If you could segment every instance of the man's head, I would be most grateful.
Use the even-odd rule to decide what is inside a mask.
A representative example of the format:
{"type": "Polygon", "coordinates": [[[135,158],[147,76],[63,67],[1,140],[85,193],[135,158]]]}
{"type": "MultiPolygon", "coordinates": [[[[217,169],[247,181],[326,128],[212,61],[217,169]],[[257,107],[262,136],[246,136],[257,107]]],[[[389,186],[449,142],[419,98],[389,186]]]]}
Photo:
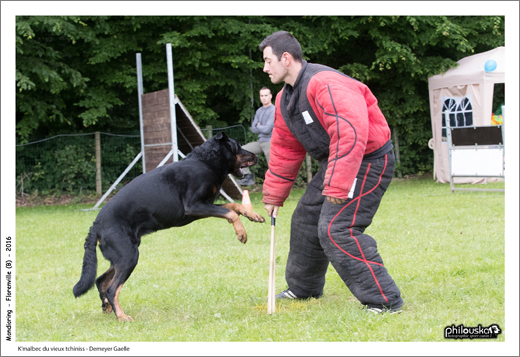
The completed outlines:
{"type": "Polygon", "coordinates": [[[266,47],[271,47],[273,53],[280,62],[281,62],[283,53],[288,52],[294,59],[294,60],[301,63],[302,61],[302,50],[299,42],[293,35],[286,31],[278,31],[268,36],[263,40],[259,46],[260,50],[263,52],[266,47]]]}
{"type": "Polygon", "coordinates": [[[272,34],[265,38],[259,46],[260,50],[263,52],[264,64],[264,72],[268,73],[273,83],[276,84],[283,82],[293,85],[296,79],[298,73],[302,65],[302,50],[300,44],[293,35],[286,31],[280,31],[272,34]]]}
{"type": "Polygon", "coordinates": [[[263,106],[268,106],[272,104],[271,99],[272,101],[272,96],[270,88],[264,87],[262,88],[261,88],[259,92],[260,94],[260,100],[263,106]]]}

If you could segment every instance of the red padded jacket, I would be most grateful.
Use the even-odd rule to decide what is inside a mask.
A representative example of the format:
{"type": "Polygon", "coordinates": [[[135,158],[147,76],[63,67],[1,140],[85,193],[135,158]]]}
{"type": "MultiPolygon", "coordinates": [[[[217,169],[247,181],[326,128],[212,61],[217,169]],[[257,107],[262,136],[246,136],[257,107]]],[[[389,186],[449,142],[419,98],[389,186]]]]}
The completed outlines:
{"type": "Polygon", "coordinates": [[[392,149],[390,138],[391,134],[386,120],[377,104],[377,100],[368,87],[362,83],[349,77],[334,69],[322,65],[307,63],[304,59],[301,69],[293,87],[287,84],[277,95],[276,100],[275,123],[272,135],[269,167],[263,187],[263,202],[281,206],[289,194],[307,152],[318,161],[326,163],[327,167],[324,183],[323,195],[347,199],[364,156],[372,153],[384,155],[392,149]]]}

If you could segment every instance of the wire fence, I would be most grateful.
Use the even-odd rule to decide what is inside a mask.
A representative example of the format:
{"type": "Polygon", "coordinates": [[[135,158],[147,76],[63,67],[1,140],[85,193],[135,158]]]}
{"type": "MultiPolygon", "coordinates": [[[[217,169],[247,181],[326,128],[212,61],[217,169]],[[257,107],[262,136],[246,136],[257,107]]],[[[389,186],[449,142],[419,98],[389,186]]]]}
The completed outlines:
{"type": "MultiPolygon", "coordinates": [[[[58,192],[77,193],[92,191],[96,191],[96,165],[95,132],[86,134],[71,134],[59,135],[30,142],[26,144],[16,145],[16,172],[17,194],[23,194],[32,193],[36,191],[41,194],[49,194],[58,192]]],[[[106,191],[141,150],[140,136],[139,132],[121,133],[100,133],[102,190],[106,191]]],[[[142,173],[142,165],[139,161],[126,176],[123,184],[138,176],[142,173]]]]}
{"type": "Polygon", "coordinates": [[[206,137],[210,137],[208,135],[209,130],[211,130],[212,134],[211,136],[214,136],[221,132],[223,132],[228,136],[238,141],[243,146],[247,141],[247,135],[245,127],[242,125],[236,125],[220,128],[216,128],[208,127],[205,129],[200,129],[206,137]]]}
{"type": "MultiPolygon", "coordinates": [[[[23,195],[37,193],[42,195],[60,193],[78,194],[96,191],[96,151],[95,132],[85,134],[66,134],[45,138],[37,138],[33,141],[25,144],[16,145],[16,189],[17,195],[23,195]]],[[[106,192],[134,159],[141,151],[140,131],[136,131],[111,133],[100,132],[101,166],[101,180],[102,192],[106,192]]],[[[229,136],[245,144],[247,138],[245,128],[241,125],[228,127],[211,129],[213,136],[220,132],[224,132],[229,136]]],[[[122,187],[143,172],[142,161],[138,161],[125,176],[118,186],[122,187]]],[[[208,130],[203,130],[204,135],[208,136],[208,130]]]]}

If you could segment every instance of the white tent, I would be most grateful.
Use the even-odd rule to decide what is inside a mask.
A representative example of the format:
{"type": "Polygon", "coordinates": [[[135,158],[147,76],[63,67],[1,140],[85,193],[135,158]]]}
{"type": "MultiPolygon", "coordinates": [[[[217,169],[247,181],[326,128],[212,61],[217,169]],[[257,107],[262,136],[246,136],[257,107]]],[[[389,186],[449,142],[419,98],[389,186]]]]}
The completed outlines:
{"type": "MultiPolygon", "coordinates": [[[[429,88],[430,104],[433,138],[434,160],[434,177],[439,182],[446,183],[450,181],[448,150],[446,139],[446,120],[450,120],[450,126],[478,126],[491,125],[494,83],[505,83],[505,47],[499,47],[489,51],[466,57],[458,61],[458,66],[438,75],[429,78],[429,88]],[[493,66],[486,68],[486,62],[494,61],[497,67],[492,71],[493,66]]],[[[485,178],[455,177],[454,183],[477,183],[484,182],[485,178]]]]}

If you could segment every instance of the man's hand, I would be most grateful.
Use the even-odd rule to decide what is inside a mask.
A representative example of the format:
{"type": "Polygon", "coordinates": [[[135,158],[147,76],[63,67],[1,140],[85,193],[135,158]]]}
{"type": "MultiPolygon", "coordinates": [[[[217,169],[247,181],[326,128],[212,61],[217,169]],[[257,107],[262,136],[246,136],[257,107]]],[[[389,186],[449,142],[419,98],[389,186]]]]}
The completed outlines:
{"type": "Polygon", "coordinates": [[[343,204],[345,201],[345,199],[342,199],[329,196],[325,196],[327,197],[327,201],[330,203],[335,204],[343,204]]]}
{"type": "Polygon", "coordinates": [[[270,204],[264,204],[264,208],[265,208],[270,218],[271,216],[275,218],[276,218],[278,213],[279,206],[277,206],[270,204]]]}

